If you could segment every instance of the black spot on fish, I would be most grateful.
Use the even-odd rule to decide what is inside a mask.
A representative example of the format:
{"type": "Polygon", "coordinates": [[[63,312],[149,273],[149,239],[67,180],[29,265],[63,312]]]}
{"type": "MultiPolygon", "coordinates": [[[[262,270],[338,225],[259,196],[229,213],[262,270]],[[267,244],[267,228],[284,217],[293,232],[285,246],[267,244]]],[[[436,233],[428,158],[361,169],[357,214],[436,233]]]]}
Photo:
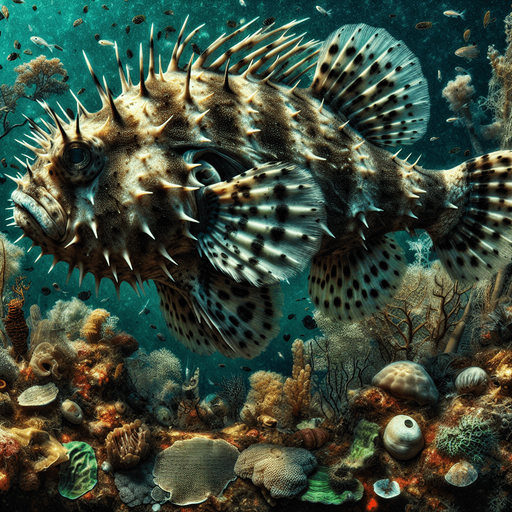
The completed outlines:
{"type": "Polygon", "coordinates": [[[296,315],[297,314],[289,314],[288,317],[289,320],[293,319],[296,315]]]}
{"type": "Polygon", "coordinates": [[[78,293],[77,297],[81,300],[83,301],[87,301],[91,296],[91,292],[89,291],[83,291],[79,293],[78,293]]]}
{"type": "Polygon", "coordinates": [[[41,293],[45,296],[48,296],[51,292],[51,291],[48,287],[44,287],[41,289],[41,293]]]}
{"type": "Polygon", "coordinates": [[[306,315],[302,320],[303,326],[310,330],[317,328],[317,324],[313,317],[310,315],[306,315]]]}

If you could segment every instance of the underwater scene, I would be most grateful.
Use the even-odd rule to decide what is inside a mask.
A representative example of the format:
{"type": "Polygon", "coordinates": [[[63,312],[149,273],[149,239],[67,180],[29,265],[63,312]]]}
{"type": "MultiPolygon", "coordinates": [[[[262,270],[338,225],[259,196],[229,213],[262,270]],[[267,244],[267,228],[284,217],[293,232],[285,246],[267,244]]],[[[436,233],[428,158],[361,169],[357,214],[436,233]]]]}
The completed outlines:
{"type": "Polygon", "coordinates": [[[265,512],[270,511],[512,511],[512,4],[504,1],[319,0],[320,6],[304,0],[152,1],[132,0],[4,0],[0,5],[0,200],[7,211],[0,230],[0,510],[265,512]]]}

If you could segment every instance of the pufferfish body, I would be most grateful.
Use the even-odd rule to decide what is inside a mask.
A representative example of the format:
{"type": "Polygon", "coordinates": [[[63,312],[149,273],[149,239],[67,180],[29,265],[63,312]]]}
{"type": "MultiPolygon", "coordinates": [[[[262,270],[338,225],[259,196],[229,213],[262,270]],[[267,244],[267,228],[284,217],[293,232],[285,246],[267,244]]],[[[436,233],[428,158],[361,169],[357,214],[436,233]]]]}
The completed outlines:
{"type": "Polygon", "coordinates": [[[62,118],[47,104],[42,104],[53,122],[30,123],[35,146],[24,142],[37,156],[13,191],[14,222],[46,253],[80,271],[80,282],[89,271],[94,274],[98,288],[102,278],[112,279],[118,291],[123,281],[142,288],[144,281],[154,280],[161,299],[161,309],[172,334],[192,350],[203,355],[219,351],[229,357],[253,358],[278,334],[283,300],[278,282],[301,272],[310,262],[309,293],[317,308],[329,317],[353,320],[372,314],[383,305],[399,284],[407,266],[402,251],[390,234],[402,230],[424,229],[431,235],[440,258],[454,279],[476,280],[504,265],[512,250],[506,231],[510,222],[510,152],[488,154],[444,172],[426,170],[387,151],[388,146],[412,143],[424,134],[429,116],[428,90],[419,63],[406,46],[383,30],[363,25],[347,25],[334,32],[322,45],[288,33],[300,22],[261,29],[228,47],[227,43],[246,30],[251,22],[220,38],[184,66],[179,61],[198,28],[184,38],[185,21],[166,71],[155,72],[154,42],[151,34],[148,73],[145,77],[141,48],[139,85],[135,85],[124,71],[116,49],[122,92],[115,100],[105,81],[103,87],[87,62],[103,105],[99,112],[90,113],[79,101],[76,119],[62,118]],[[310,87],[299,86],[314,71],[310,87]]]}

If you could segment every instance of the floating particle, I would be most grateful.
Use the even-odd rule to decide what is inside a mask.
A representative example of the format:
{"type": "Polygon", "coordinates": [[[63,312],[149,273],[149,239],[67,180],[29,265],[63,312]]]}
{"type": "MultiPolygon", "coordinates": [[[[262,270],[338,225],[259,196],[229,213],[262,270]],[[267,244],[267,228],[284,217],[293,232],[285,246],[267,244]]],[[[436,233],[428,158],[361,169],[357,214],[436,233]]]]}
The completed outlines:
{"type": "Polygon", "coordinates": [[[246,366],[241,366],[240,369],[247,372],[251,372],[252,370],[252,369],[246,366]]]}
{"type": "Polygon", "coordinates": [[[64,83],[68,81],[70,77],[68,76],[70,75],[65,75],[62,80],[63,83],[64,81],[64,83]]]}
{"type": "Polygon", "coordinates": [[[9,54],[7,58],[8,61],[13,61],[19,58],[20,58],[20,54],[15,52],[14,52],[10,54],[9,54]]]}
{"type": "Polygon", "coordinates": [[[464,151],[464,155],[465,157],[469,157],[471,153],[472,152],[468,149],[464,151]]]}
{"type": "Polygon", "coordinates": [[[306,315],[302,320],[303,326],[310,330],[317,328],[317,326],[316,322],[312,316],[310,315],[306,315]]]}
{"type": "Polygon", "coordinates": [[[165,336],[161,333],[157,333],[157,337],[160,341],[165,342],[166,340],[165,336]]]}
{"type": "Polygon", "coordinates": [[[95,40],[98,41],[100,40],[100,34],[98,33],[97,32],[94,36],[95,40]]]}
{"type": "Polygon", "coordinates": [[[152,324],[150,324],[150,328],[157,330],[155,329],[157,329],[156,325],[152,324]]]}
{"type": "Polygon", "coordinates": [[[424,30],[432,28],[432,22],[428,21],[423,21],[425,22],[420,22],[415,25],[415,28],[419,30],[424,30]]]}
{"type": "Polygon", "coordinates": [[[8,19],[10,15],[8,8],[4,5],[3,5],[1,10],[3,15],[6,18],[4,19],[8,19]]]}
{"type": "Polygon", "coordinates": [[[127,57],[130,59],[134,58],[133,57],[133,52],[129,49],[127,49],[126,52],[127,57]]]}
{"type": "Polygon", "coordinates": [[[83,8],[83,13],[88,13],[89,7],[88,9],[88,5],[85,5],[83,8]]]}
{"type": "Polygon", "coordinates": [[[45,296],[48,296],[51,292],[51,291],[48,287],[44,287],[41,289],[41,293],[45,296]]]}
{"type": "Polygon", "coordinates": [[[236,25],[238,25],[236,21],[232,20],[228,20],[227,23],[226,23],[229,28],[234,28],[238,26],[236,25]]]}
{"type": "Polygon", "coordinates": [[[77,93],[77,95],[79,95],[83,94],[86,90],[85,88],[81,88],[77,93]]]}
{"type": "Polygon", "coordinates": [[[117,23],[113,23],[112,22],[111,27],[115,28],[117,25],[117,23]]]}
{"type": "Polygon", "coordinates": [[[200,48],[197,44],[193,43],[191,45],[193,52],[197,54],[197,55],[201,55],[202,53],[201,49],[200,48]]]}
{"type": "Polygon", "coordinates": [[[217,366],[220,368],[224,368],[227,366],[223,363],[221,363],[217,366]]]}
{"type": "Polygon", "coordinates": [[[5,158],[2,158],[0,161],[0,162],[4,168],[7,168],[7,163],[5,158]]]}
{"type": "Polygon", "coordinates": [[[37,11],[37,6],[35,5],[32,6],[33,11],[37,11]]]}
{"type": "Polygon", "coordinates": [[[169,10],[164,11],[164,13],[162,14],[167,15],[174,15],[174,12],[173,11],[169,9],[169,10]]]}
{"type": "Polygon", "coordinates": [[[34,267],[29,267],[24,269],[23,270],[27,272],[32,272],[34,269],[34,267]]]}
{"type": "Polygon", "coordinates": [[[89,291],[83,291],[79,293],[78,292],[77,298],[83,301],[87,301],[91,296],[91,292],[89,291]]]}
{"type": "Polygon", "coordinates": [[[135,24],[139,24],[143,23],[146,19],[147,18],[143,15],[136,15],[132,20],[133,23],[135,24]]]}
{"type": "Polygon", "coordinates": [[[107,7],[104,3],[102,6],[102,8],[105,10],[109,10],[108,5],[107,7]]]}
{"type": "Polygon", "coordinates": [[[459,152],[461,148],[459,147],[455,147],[453,148],[448,152],[451,154],[455,154],[459,152]]]}
{"type": "Polygon", "coordinates": [[[389,17],[392,18],[396,18],[397,15],[395,14],[389,14],[389,17]]]}
{"type": "Polygon", "coordinates": [[[484,16],[483,23],[484,28],[487,28],[488,24],[489,26],[490,18],[490,11],[487,11],[484,16]]]}
{"type": "Polygon", "coordinates": [[[283,335],[284,342],[285,340],[286,342],[290,340],[291,336],[291,335],[287,333],[283,335]]]}
{"type": "Polygon", "coordinates": [[[28,55],[32,55],[34,53],[29,49],[25,49],[23,53],[28,55]]]}
{"type": "Polygon", "coordinates": [[[13,45],[15,49],[21,49],[21,43],[17,40],[15,40],[13,45]]]}
{"type": "Polygon", "coordinates": [[[469,39],[471,34],[471,30],[469,29],[468,29],[464,32],[463,36],[464,42],[467,43],[469,39]]]}
{"type": "Polygon", "coordinates": [[[79,18],[73,22],[73,27],[76,27],[82,24],[83,23],[83,19],[81,18],[79,18]]]}
{"type": "Polygon", "coordinates": [[[131,29],[131,28],[128,24],[125,28],[125,29],[126,34],[130,34],[129,33],[131,29]]]}
{"type": "Polygon", "coordinates": [[[268,26],[272,25],[275,21],[275,17],[267,17],[263,22],[263,26],[268,26]]]}
{"type": "Polygon", "coordinates": [[[296,315],[297,314],[289,314],[288,317],[289,320],[293,319],[296,315]]]}

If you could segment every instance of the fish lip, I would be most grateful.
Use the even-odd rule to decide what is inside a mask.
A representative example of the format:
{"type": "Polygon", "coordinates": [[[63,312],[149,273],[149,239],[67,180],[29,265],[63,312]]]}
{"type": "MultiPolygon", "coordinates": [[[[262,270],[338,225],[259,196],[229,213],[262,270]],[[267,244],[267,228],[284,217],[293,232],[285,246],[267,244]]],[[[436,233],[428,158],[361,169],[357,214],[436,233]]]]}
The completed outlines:
{"type": "Polygon", "coordinates": [[[11,199],[14,203],[16,210],[14,210],[14,215],[16,223],[20,226],[20,222],[16,218],[16,213],[22,211],[28,213],[42,230],[44,234],[54,240],[60,240],[66,235],[67,221],[67,216],[60,205],[49,192],[43,189],[43,195],[49,206],[55,209],[61,215],[56,215],[57,222],[44,206],[32,196],[17,188],[11,195],[11,199]]]}

